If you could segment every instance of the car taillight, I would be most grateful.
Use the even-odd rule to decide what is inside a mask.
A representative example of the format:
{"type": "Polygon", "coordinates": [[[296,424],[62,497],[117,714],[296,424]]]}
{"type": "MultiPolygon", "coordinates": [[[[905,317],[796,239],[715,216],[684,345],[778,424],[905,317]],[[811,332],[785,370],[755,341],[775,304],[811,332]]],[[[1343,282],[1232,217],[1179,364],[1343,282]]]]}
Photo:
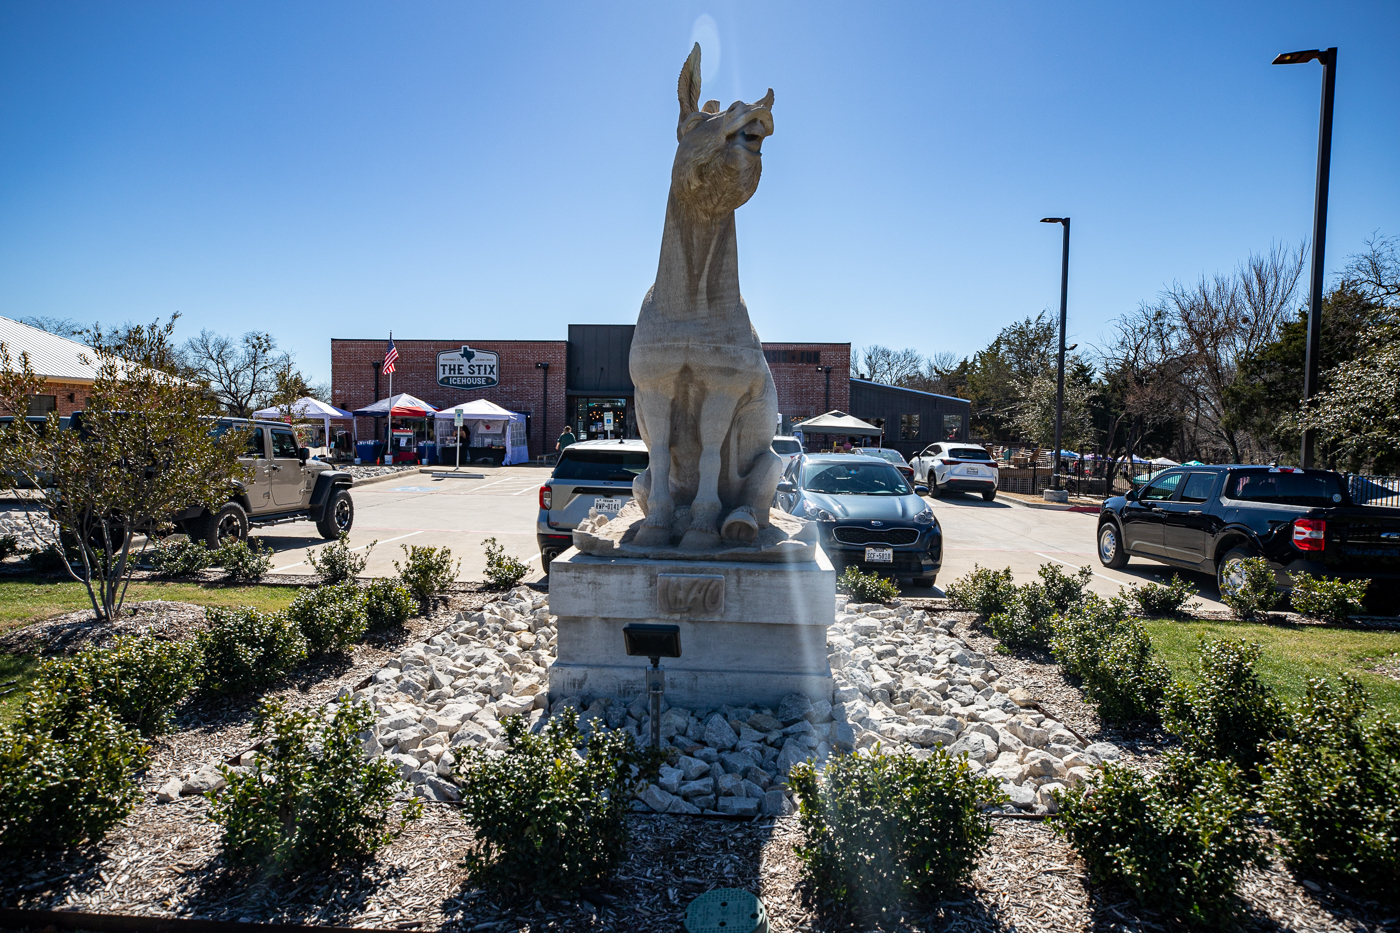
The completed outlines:
{"type": "Polygon", "coordinates": [[[546,511],[551,510],[552,506],[552,488],[548,485],[542,485],[539,491],[539,507],[546,511]]]}
{"type": "Polygon", "coordinates": [[[948,459],[941,461],[946,465],[960,465],[963,461],[948,459]]]}
{"type": "Polygon", "coordinates": [[[1308,551],[1320,551],[1324,550],[1325,529],[1326,525],[1325,520],[1317,519],[1296,519],[1293,524],[1292,541],[1299,550],[1308,551]]]}

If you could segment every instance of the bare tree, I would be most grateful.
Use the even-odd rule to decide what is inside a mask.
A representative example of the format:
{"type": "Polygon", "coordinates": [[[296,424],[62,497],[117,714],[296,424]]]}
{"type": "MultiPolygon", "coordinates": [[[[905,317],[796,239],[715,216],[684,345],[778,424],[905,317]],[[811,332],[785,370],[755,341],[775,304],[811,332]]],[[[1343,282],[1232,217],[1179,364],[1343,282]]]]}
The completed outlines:
{"type": "Polygon", "coordinates": [[[286,376],[292,369],[290,353],[278,352],[275,338],[266,333],[248,332],[236,339],[204,329],[185,343],[182,349],[183,358],[195,377],[206,384],[230,414],[247,418],[277,394],[279,387],[278,375],[282,373],[284,390],[286,376]]]}
{"type": "Polygon", "coordinates": [[[1366,251],[1351,257],[1343,275],[1343,281],[1379,302],[1395,308],[1400,297],[1400,238],[1374,235],[1366,241],[1366,251]]]}
{"type": "Polygon", "coordinates": [[[1174,319],[1165,304],[1144,304],[1115,321],[1113,338],[1099,353],[1107,422],[1105,426],[1104,453],[1110,458],[1108,476],[1112,476],[1117,464],[1119,450],[1126,459],[1134,455],[1139,440],[1147,433],[1179,417],[1187,392],[1183,383],[1183,375],[1189,365],[1178,347],[1174,319]]]}
{"type": "Polygon", "coordinates": [[[879,345],[872,345],[852,354],[853,376],[888,385],[903,385],[912,377],[918,376],[924,368],[925,360],[918,351],[908,348],[898,351],[879,345]]]}
{"type": "Polygon", "coordinates": [[[1188,361],[1187,383],[1192,389],[1202,417],[1198,427],[1224,449],[1235,463],[1243,461],[1244,438],[1240,419],[1230,408],[1227,398],[1242,359],[1276,338],[1281,324],[1294,305],[1304,264],[1303,249],[1292,252],[1278,245],[1263,255],[1254,254],[1232,274],[1203,277],[1193,286],[1173,285],[1164,295],[1159,306],[1172,320],[1181,355],[1188,361]]]}
{"type": "Polygon", "coordinates": [[[85,331],[85,327],[71,318],[58,318],[40,315],[16,318],[19,322],[55,335],[76,340],[80,338],[85,331]]]}

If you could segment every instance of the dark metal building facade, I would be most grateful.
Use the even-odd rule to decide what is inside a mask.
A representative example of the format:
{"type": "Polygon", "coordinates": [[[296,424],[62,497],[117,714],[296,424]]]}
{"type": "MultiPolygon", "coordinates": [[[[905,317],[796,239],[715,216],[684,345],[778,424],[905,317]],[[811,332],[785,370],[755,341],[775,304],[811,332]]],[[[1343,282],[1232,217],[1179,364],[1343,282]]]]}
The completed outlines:
{"type": "Polygon", "coordinates": [[[970,402],[964,399],[870,382],[865,380],[850,379],[850,414],[884,429],[883,447],[900,451],[907,458],[920,452],[929,445],[940,440],[968,441],[970,402]]]}

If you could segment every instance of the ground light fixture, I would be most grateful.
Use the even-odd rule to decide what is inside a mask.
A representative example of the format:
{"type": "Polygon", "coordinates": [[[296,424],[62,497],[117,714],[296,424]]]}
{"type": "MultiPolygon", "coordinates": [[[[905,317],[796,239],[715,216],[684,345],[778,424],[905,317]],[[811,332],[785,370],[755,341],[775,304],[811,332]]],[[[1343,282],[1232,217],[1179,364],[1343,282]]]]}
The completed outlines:
{"type": "MultiPolygon", "coordinates": [[[[1318,390],[1321,344],[1321,311],[1325,272],[1324,263],[1336,66],[1337,47],[1303,50],[1280,54],[1272,61],[1274,65],[1301,64],[1316,60],[1321,63],[1323,70],[1316,180],[1310,292],[1302,402],[1304,410],[1318,390]]],[[[1300,465],[1306,469],[1314,466],[1315,444],[1315,430],[1306,427],[1301,435],[1300,465]]]]}
{"type": "Polygon", "coordinates": [[[650,735],[652,748],[660,748],[660,737],[661,703],[665,687],[665,672],[659,663],[661,658],[679,658],[681,654],[679,626],[673,624],[651,623],[630,623],[622,627],[627,656],[649,657],[652,666],[646,671],[646,685],[650,703],[650,735]]]}
{"type": "Polygon", "coordinates": [[[1057,223],[1063,226],[1063,238],[1057,376],[1057,390],[1055,411],[1052,484],[1054,489],[1058,490],[1062,487],[1061,467],[1062,426],[1063,420],[1064,378],[1067,307],[1067,284],[1069,255],[1070,217],[1047,217],[1041,219],[1040,223],[1057,223]]]}

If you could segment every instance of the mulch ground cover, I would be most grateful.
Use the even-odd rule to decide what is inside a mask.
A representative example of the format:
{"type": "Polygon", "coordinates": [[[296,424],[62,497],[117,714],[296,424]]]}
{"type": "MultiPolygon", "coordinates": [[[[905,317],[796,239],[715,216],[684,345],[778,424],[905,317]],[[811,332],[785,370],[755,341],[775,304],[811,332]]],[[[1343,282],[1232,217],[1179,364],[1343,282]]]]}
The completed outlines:
{"type": "MultiPolygon", "coordinates": [[[[505,931],[613,931],[675,933],[691,898],[715,887],[744,887],[764,899],[772,931],[872,931],[813,896],[793,847],[803,839],[796,817],[742,821],[651,814],[631,816],[629,856],[611,884],[567,901],[505,901],[473,886],[459,865],[472,836],[450,805],[430,803],[408,831],[364,865],[303,877],[271,878],[229,871],[218,854],[219,828],[205,817],[209,803],[199,796],[158,804],[153,792],[168,779],[246,751],[256,698],[188,702],[177,713],[176,731],[154,741],[141,804],[97,847],[0,866],[0,906],[142,915],[422,930],[505,931]]],[[[1175,922],[1140,908],[1122,893],[1088,884],[1079,858],[1045,821],[1001,818],[969,886],[938,905],[905,914],[882,929],[911,931],[1149,931],[1177,929],[1175,922]]],[[[1279,863],[1247,873],[1240,894],[1241,929],[1275,931],[1380,931],[1400,923],[1397,909],[1355,901],[1331,889],[1297,881],[1279,863]]],[[[1048,657],[998,654],[993,640],[961,614],[957,633],[993,660],[1006,678],[1032,692],[1044,710],[1090,741],[1111,740],[1133,753],[1135,763],[1149,768],[1169,741],[1159,730],[1107,731],[1048,657]]],[[[349,656],[303,668],[270,691],[295,707],[316,706],[375,671],[406,642],[420,640],[448,623],[457,610],[477,609],[496,595],[470,585],[458,587],[430,619],[414,619],[402,634],[360,645],[349,656]]],[[[180,604],[144,607],[134,617],[153,630],[175,631],[196,624],[195,611],[180,604]]],[[[47,623],[47,630],[72,650],[72,619],[47,623]]],[[[102,641],[113,634],[89,623],[84,640],[102,641]]]]}

